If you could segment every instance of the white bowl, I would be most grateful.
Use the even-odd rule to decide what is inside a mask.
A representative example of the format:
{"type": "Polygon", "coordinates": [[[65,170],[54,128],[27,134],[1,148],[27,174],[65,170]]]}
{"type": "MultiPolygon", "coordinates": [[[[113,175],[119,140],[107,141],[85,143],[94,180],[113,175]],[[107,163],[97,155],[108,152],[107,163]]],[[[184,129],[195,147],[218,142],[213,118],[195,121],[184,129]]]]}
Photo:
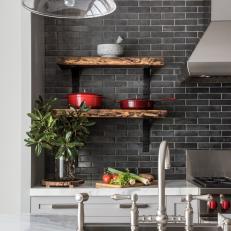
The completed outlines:
{"type": "Polygon", "coordinates": [[[124,51],[123,46],[119,44],[100,44],[98,45],[97,46],[97,54],[102,57],[117,57],[123,55],[124,51]]]}

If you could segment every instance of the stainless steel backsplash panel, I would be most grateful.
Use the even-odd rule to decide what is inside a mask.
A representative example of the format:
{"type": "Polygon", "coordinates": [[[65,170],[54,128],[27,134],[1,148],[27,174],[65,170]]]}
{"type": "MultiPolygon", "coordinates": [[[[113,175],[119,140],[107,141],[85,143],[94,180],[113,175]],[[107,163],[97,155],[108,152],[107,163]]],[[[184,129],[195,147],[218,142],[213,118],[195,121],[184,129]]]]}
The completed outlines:
{"type": "Polygon", "coordinates": [[[189,180],[196,176],[198,177],[207,176],[219,177],[222,176],[231,177],[231,150],[187,150],[186,155],[186,179],[189,180]]]}

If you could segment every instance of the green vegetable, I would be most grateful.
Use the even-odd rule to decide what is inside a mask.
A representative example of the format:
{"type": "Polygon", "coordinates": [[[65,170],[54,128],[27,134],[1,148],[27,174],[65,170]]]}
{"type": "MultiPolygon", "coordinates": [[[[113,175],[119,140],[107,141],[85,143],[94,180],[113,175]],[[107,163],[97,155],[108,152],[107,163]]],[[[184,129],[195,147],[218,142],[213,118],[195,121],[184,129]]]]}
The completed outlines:
{"type": "Polygon", "coordinates": [[[109,172],[113,174],[119,174],[117,175],[125,174],[125,173],[129,175],[130,179],[134,179],[144,184],[145,185],[150,185],[151,183],[148,179],[144,178],[132,173],[127,172],[123,172],[110,167],[108,168],[108,172],[109,172]]]}
{"type": "Polygon", "coordinates": [[[136,181],[135,179],[130,179],[129,182],[130,185],[135,185],[136,181]]]}
{"type": "Polygon", "coordinates": [[[130,173],[129,172],[125,172],[123,173],[119,173],[116,179],[111,180],[110,184],[111,183],[112,184],[124,186],[129,185],[130,180],[134,180],[130,175],[130,173]]]}

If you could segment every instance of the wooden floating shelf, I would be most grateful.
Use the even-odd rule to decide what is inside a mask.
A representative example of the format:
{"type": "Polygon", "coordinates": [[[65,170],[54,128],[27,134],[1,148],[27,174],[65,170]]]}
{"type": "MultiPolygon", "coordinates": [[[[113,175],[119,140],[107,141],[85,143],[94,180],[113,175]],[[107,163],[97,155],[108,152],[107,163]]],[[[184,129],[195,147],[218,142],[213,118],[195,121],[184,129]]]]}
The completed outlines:
{"type": "MultiPolygon", "coordinates": [[[[134,110],[116,109],[91,109],[89,112],[81,114],[91,118],[123,118],[144,119],[161,118],[166,116],[167,115],[167,111],[165,110],[134,110]]],[[[54,114],[57,116],[62,115],[66,115],[68,116],[72,110],[70,109],[54,109],[54,114]]]]}
{"type": "Polygon", "coordinates": [[[112,57],[114,58],[108,57],[68,57],[64,58],[60,58],[57,63],[60,67],[65,68],[72,68],[77,67],[81,68],[94,67],[111,67],[116,68],[114,67],[127,68],[143,68],[160,67],[164,66],[164,60],[163,58],[153,57],[112,57]]]}

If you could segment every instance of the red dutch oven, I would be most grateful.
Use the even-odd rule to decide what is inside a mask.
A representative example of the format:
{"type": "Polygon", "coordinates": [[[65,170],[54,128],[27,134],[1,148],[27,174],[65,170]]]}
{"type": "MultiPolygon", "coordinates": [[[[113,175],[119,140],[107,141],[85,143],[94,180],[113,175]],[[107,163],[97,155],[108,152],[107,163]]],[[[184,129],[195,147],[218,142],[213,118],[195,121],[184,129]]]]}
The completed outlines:
{"type": "Polygon", "coordinates": [[[162,99],[156,100],[140,99],[127,99],[118,101],[121,109],[134,109],[138,110],[145,109],[153,109],[155,103],[159,101],[174,101],[177,99],[173,98],[164,98],[162,99]]]}
{"type": "Polygon", "coordinates": [[[82,102],[85,102],[86,106],[90,108],[95,109],[101,108],[102,102],[102,98],[104,98],[100,95],[98,95],[93,93],[89,93],[83,92],[85,93],[74,93],[70,94],[67,96],[68,100],[68,103],[73,106],[79,108],[82,102]]]}

